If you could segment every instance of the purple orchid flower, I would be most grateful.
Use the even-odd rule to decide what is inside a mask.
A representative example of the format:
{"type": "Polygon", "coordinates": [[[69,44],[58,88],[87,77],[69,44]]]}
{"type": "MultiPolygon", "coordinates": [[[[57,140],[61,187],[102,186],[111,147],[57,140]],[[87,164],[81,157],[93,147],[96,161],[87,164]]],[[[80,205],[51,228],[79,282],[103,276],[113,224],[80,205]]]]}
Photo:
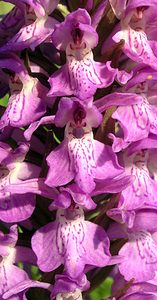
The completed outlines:
{"type": "Polygon", "coordinates": [[[109,228],[107,232],[110,239],[124,238],[128,238],[128,242],[124,244],[119,252],[119,255],[124,256],[123,261],[119,265],[119,270],[126,280],[130,280],[134,277],[134,282],[141,282],[153,279],[155,276],[157,269],[157,242],[156,235],[157,229],[156,222],[157,212],[157,208],[152,206],[144,206],[140,208],[128,211],[122,208],[118,208],[112,209],[107,212],[108,216],[109,216],[120,223],[112,223],[109,228]]]}
{"type": "Polygon", "coordinates": [[[64,209],[68,208],[72,205],[73,201],[80,206],[81,206],[85,209],[94,209],[96,206],[96,204],[91,197],[91,195],[84,193],[76,184],[72,184],[65,187],[61,187],[60,190],[60,192],[54,197],[54,201],[50,204],[49,209],[50,210],[52,210],[60,208],[64,209]]]}
{"type": "Polygon", "coordinates": [[[32,239],[32,248],[37,256],[37,262],[40,269],[46,272],[54,270],[62,264],[64,264],[65,269],[68,275],[73,278],[77,278],[84,270],[85,265],[104,266],[108,264],[110,259],[109,246],[109,241],[104,230],[99,226],[92,223],[84,220],[84,215],[83,211],[80,207],[76,206],[65,210],[59,209],[57,212],[56,221],[48,224],[38,230],[34,235],[32,239]]]}
{"type": "Polygon", "coordinates": [[[157,295],[156,286],[153,286],[149,284],[149,286],[146,282],[145,284],[140,284],[139,283],[138,289],[137,287],[138,286],[133,286],[138,290],[136,291],[130,289],[126,292],[128,293],[122,297],[119,298],[119,300],[155,300],[157,299],[157,295]]]}
{"type": "Polygon", "coordinates": [[[112,147],[115,152],[119,152],[119,151],[128,147],[130,143],[146,138],[150,133],[157,134],[157,122],[156,115],[157,111],[156,106],[156,78],[157,74],[154,70],[149,67],[144,69],[142,66],[135,69],[134,76],[122,90],[123,93],[114,93],[103,98],[96,101],[95,104],[100,112],[112,105],[120,105],[112,115],[112,118],[119,122],[120,128],[116,135],[110,134],[109,135],[113,140],[113,145],[112,147]],[[113,99],[114,94],[118,99],[113,99]],[[131,98],[135,101],[131,103],[131,98]]]}
{"type": "Polygon", "coordinates": [[[90,285],[89,281],[87,279],[85,274],[81,274],[77,279],[73,279],[69,277],[66,273],[63,273],[63,274],[55,276],[55,283],[52,289],[51,295],[51,299],[54,299],[56,296],[56,300],[64,300],[68,299],[75,300],[83,300],[82,295],[82,291],[85,291],[89,289],[90,285]]]}
{"type": "Polygon", "coordinates": [[[17,287],[12,287],[5,292],[3,296],[3,299],[7,299],[14,295],[17,295],[22,292],[25,294],[28,289],[33,287],[37,287],[47,289],[52,292],[51,293],[50,298],[51,300],[55,298],[57,300],[69,300],[67,299],[74,300],[82,300],[82,295],[81,291],[84,291],[88,289],[90,284],[89,283],[86,277],[86,275],[82,274],[76,279],[73,279],[64,272],[63,274],[59,274],[55,276],[55,280],[54,287],[50,284],[42,282],[30,280],[30,279],[22,281],[15,286],[17,287]]]}
{"type": "Polygon", "coordinates": [[[110,180],[120,175],[124,175],[123,168],[119,166],[115,155],[112,151],[110,147],[103,144],[93,139],[92,127],[96,127],[101,123],[102,117],[95,106],[90,107],[85,109],[78,101],[80,99],[74,98],[64,98],[60,101],[58,110],[56,116],[44,117],[39,121],[32,123],[30,127],[25,132],[25,137],[29,140],[35,129],[40,125],[54,122],[56,126],[61,127],[66,125],[65,132],[65,136],[64,140],[55,150],[51,152],[47,158],[47,160],[49,167],[49,171],[45,183],[49,186],[55,187],[56,186],[61,186],[68,183],[74,179],[81,190],[85,193],[90,194],[95,188],[95,181],[101,182],[99,188],[103,194],[104,191],[103,184],[107,183],[107,186],[111,184],[110,180]],[[56,165],[59,167],[58,171],[56,173],[56,165]],[[105,167],[108,171],[107,173],[103,171],[105,167]],[[64,175],[62,171],[64,168],[64,175]]]}
{"type": "Polygon", "coordinates": [[[150,205],[156,206],[157,204],[156,195],[157,197],[157,187],[156,174],[157,170],[156,159],[157,159],[156,150],[142,150],[133,154],[129,157],[126,151],[123,155],[123,158],[125,167],[125,171],[127,175],[132,175],[132,180],[128,186],[124,188],[122,192],[118,203],[118,207],[124,208],[129,210],[137,208],[144,205],[150,205]]]}
{"type": "MultiPolygon", "coordinates": [[[[10,233],[8,234],[4,234],[0,231],[0,276],[1,280],[0,289],[0,298],[3,299],[3,294],[20,283],[24,281],[29,279],[27,274],[25,271],[14,265],[16,263],[22,259],[23,261],[24,262],[35,263],[35,258],[31,250],[28,248],[23,247],[15,246],[18,238],[17,227],[16,225],[12,225],[10,229],[10,233]]],[[[17,300],[22,300],[26,299],[23,293],[22,292],[15,296],[17,300]]],[[[14,298],[10,298],[10,297],[6,299],[16,299],[14,298]]]]}
{"type": "Polygon", "coordinates": [[[123,152],[123,162],[125,166],[125,170],[126,174],[132,176],[132,180],[128,186],[122,190],[121,196],[120,196],[118,204],[118,208],[122,209],[131,210],[135,209],[144,205],[153,206],[157,205],[156,199],[157,187],[157,156],[156,152],[157,144],[157,139],[156,135],[151,135],[147,138],[142,140],[131,144],[128,149],[128,151],[123,152]]]}
{"type": "Polygon", "coordinates": [[[127,74],[126,72],[120,71],[111,67],[110,62],[104,64],[94,61],[93,56],[92,49],[97,45],[98,41],[98,36],[95,30],[91,25],[91,20],[89,15],[85,9],[78,9],[77,11],[73,12],[67,16],[64,22],[55,26],[55,29],[52,35],[52,39],[54,44],[59,50],[66,51],[66,56],[67,60],[66,64],[51,76],[49,80],[51,87],[48,95],[53,96],[59,96],[74,95],[82,100],[87,99],[93,96],[97,88],[100,88],[108,86],[114,81],[115,76],[123,83],[127,82],[131,75],[127,74]]]}
{"type": "MultiPolygon", "coordinates": [[[[125,295],[118,297],[119,300],[156,300],[157,298],[157,286],[148,282],[141,282],[143,283],[138,283],[134,284],[126,291],[125,295]]],[[[107,298],[107,300],[116,300],[116,298],[114,297],[112,298],[107,298]]]]}
{"type": "Polygon", "coordinates": [[[0,46],[4,45],[5,43],[17,33],[24,24],[24,5],[23,7],[19,6],[21,7],[15,7],[7,14],[6,14],[0,22],[0,46]]]}
{"type": "Polygon", "coordinates": [[[21,195],[19,196],[15,193],[11,194],[7,191],[4,191],[5,187],[9,186],[10,184],[14,184],[19,183],[26,179],[34,177],[38,177],[40,170],[40,168],[34,165],[29,163],[23,162],[25,156],[28,150],[28,146],[25,144],[21,145],[14,151],[7,145],[3,143],[0,143],[1,160],[0,181],[0,219],[6,222],[16,222],[24,220],[28,218],[32,213],[35,207],[35,196],[31,194],[21,195]]]}
{"type": "MultiPolygon", "coordinates": [[[[124,132],[124,142],[133,142],[147,137],[150,133],[157,134],[157,121],[156,116],[157,112],[156,103],[156,96],[155,98],[157,86],[156,87],[155,79],[152,83],[149,79],[144,82],[139,82],[133,87],[131,87],[131,91],[141,95],[143,99],[142,103],[130,106],[124,107],[119,107],[113,115],[112,117],[117,120],[118,120],[124,132]],[[130,128],[131,125],[132,130],[128,130],[127,128],[130,128]]],[[[152,71],[149,68],[148,73],[152,71]]],[[[134,80],[135,83],[135,77],[134,80]]],[[[143,80],[143,78],[140,79],[143,80]]],[[[131,81],[130,84],[131,86],[131,81]]]]}
{"type": "Polygon", "coordinates": [[[48,16],[56,7],[59,1],[58,0],[50,1],[36,1],[30,0],[22,1],[17,0],[13,1],[17,6],[21,6],[21,2],[25,4],[29,5],[29,11],[26,5],[26,15],[28,12],[28,14],[25,21],[25,26],[22,27],[11,39],[7,41],[7,43],[0,48],[0,52],[15,51],[20,51],[24,49],[29,47],[33,50],[40,44],[50,37],[54,29],[54,25],[58,22],[55,19],[50,16],[48,16]],[[34,10],[34,13],[32,13],[32,10],[34,10]]]}
{"type": "Polygon", "coordinates": [[[125,42],[123,49],[124,53],[130,58],[135,61],[139,63],[143,63],[148,65],[157,70],[157,59],[156,54],[154,50],[153,44],[151,44],[151,32],[156,21],[156,14],[154,14],[154,10],[157,6],[157,0],[151,1],[147,1],[143,0],[143,1],[138,0],[134,1],[119,1],[109,0],[117,17],[121,19],[121,31],[118,31],[113,37],[113,39],[116,43],[123,39],[125,42]],[[154,25],[152,21],[152,20],[154,18],[154,25]],[[148,28],[148,33],[146,32],[148,28]]]}
{"type": "Polygon", "coordinates": [[[113,276],[114,280],[111,291],[111,295],[115,295],[115,298],[108,298],[114,300],[116,300],[116,297],[121,300],[136,300],[134,299],[141,300],[145,299],[148,300],[152,300],[156,299],[157,293],[157,284],[156,277],[152,280],[150,280],[146,282],[134,283],[133,279],[132,278],[132,283],[130,282],[128,283],[120,273],[117,267],[115,267],[111,274],[113,276]]]}
{"type": "Polygon", "coordinates": [[[66,124],[64,141],[53,151],[48,155],[47,160],[49,167],[49,171],[45,183],[49,186],[61,186],[69,182],[74,179],[82,191],[88,194],[95,188],[95,184],[94,180],[104,180],[113,178],[123,174],[123,168],[119,166],[115,155],[112,151],[110,147],[103,144],[93,139],[92,127],[97,127],[100,123],[102,119],[102,116],[94,106],[85,110],[85,108],[76,101],[76,98],[63,98],[60,102],[56,116],[46,117],[42,120],[31,125],[29,129],[25,133],[25,137],[30,138],[32,133],[41,123],[51,121],[53,119],[56,126],[62,127],[66,124]],[[56,165],[59,167],[56,173],[56,165]],[[107,172],[103,172],[106,168],[107,172]],[[64,117],[62,113],[64,110],[64,117]],[[64,170],[64,175],[62,171],[62,170],[64,170]]]}
{"type": "Polygon", "coordinates": [[[6,55],[0,59],[0,67],[8,69],[16,73],[14,77],[10,76],[10,86],[11,94],[8,105],[0,121],[0,129],[4,129],[6,126],[10,125],[14,127],[17,127],[29,125],[29,124],[42,116],[46,111],[47,102],[46,101],[45,95],[47,92],[47,88],[40,83],[39,80],[30,76],[29,75],[21,60],[17,57],[12,55],[6,55]]]}
{"type": "Polygon", "coordinates": [[[88,194],[84,192],[79,188],[77,184],[71,184],[65,187],[63,187],[59,188],[60,192],[55,194],[54,196],[54,200],[52,204],[50,204],[49,209],[52,210],[60,208],[68,208],[72,205],[73,201],[80,206],[81,206],[85,209],[92,209],[96,208],[96,203],[93,201],[92,196],[94,196],[105,193],[115,193],[119,192],[123,190],[130,184],[131,180],[130,176],[124,176],[126,175],[122,176],[118,176],[118,178],[114,179],[104,180],[97,182],[96,181],[96,186],[92,193],[88,194]]]}

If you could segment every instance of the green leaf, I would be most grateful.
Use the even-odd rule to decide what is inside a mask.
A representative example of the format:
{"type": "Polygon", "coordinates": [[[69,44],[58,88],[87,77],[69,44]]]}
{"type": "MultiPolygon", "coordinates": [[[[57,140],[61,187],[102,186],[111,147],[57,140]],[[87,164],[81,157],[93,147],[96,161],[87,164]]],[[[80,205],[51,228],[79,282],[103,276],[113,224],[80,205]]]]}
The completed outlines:
{"type": "Polygon", "coordinates": [[[3,98],[0,99],[0,106],[6,107],[8,103],[9,95],[10,94],[6,94],[3,98]]]}
{"type": "Polygon", "coordinates": [[[101,286],[98,286],[95,290],[90,293],[91,299],[94,300],[99,300],[108,298],[111,294],[111,287],[113,283],[113,279],[111,277],[107,277],[104,281],[104,282],[99,285],[101,286]]]}
{"type": "Polygon", "coordinates": [[[0,2],[0,15],[6,14],[11,10],[13,10],[11,9],[15,6],[12,4],[1,1],[0,2]]]}

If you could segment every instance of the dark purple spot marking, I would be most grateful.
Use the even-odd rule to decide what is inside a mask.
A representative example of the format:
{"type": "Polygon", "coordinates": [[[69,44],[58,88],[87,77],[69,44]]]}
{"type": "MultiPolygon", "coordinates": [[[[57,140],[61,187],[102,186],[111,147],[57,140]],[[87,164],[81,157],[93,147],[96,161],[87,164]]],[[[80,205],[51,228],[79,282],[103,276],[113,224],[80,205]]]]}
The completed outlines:
{"type": "Polygon", "coordinates": [[[84,129],[82,128],[74,128],[73,130],[73,134],[77,139],[78,137],[78,139],[83,137],[84,135],[84,129]]]}

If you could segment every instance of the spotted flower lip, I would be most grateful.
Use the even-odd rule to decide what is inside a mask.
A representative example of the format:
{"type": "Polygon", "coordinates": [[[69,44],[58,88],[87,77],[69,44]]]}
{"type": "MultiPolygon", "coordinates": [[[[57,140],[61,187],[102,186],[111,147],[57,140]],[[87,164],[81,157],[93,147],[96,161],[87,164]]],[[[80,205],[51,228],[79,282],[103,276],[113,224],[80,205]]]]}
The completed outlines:
{"type": "Polygon", "coordinates": [[[60,50],[65,50],[67,62],[56,72],[49,78],[51,89],[48,94],[50,96],[61,96],[74,95],[82,100],[87,98],[87,99],[92,97],[98,88],[109,86],[114,80],[116,76],[119,81],[125,84],[132,75],[120,70],[111,67],[111,62],[108,61],[106,64],[94,61],[92,50],[98,43],[98,36],[95,30],[91,24],[91,20],[89,15],[85,9],[78,9],[66,17],[65,21],[60,24],[56,25],[55,29],[52,35],[52,39],[55,46],[60,50]]]}
{"type": "Polygon", "coordinates": [[[123,261],[118,266],[120,272],[124,277],[126,281],[131,280],[131,278],[134,278],[134,282],[142,282],[150,280],[156,277],[155,276],[157,262],[156,247],[157,249],[156,230],[156,215],[157,211],[156,207],[150,206],[144,206],[134,210],[123,210],[123,208],[111,209],[108,213],[109,216],[119,222],[117,223],[112,223],[108,229],[107,233],[111,239],[124,238],[129,240],[124,244],[118,254],[124,257],[123,261]],[[140,267],[136,267],[138,264],[140,267]]]}
{"type": "Polygon", "coordinates": [[[156,253],[157,249],[157,244],[155,240],[152,235],[148,232],[140,231],[142,232],[133,233],[129,234],[129,241],[123,246],[119,252],[119,256],[120,255],[126,256],[123,262],[119,265],[119,269],[121,274],[124,275],[126,280],[130,280],[133,277],[135,282],[142,282],[153,279],[155,277],[155,273],[157,266],[157,257],[156,253]],[[137,269],[137,265],[141,267],[137,269]]]}
{"type": "Polygon", "coordinates": [[[77,207],[64,210],[58,210],[57,213],[56,221],[48,224],[38,230],[34,235],[32,239],[32,248],[37,256],[37,262],[40,269],[47,272],[51,271],[63,264],[68,275],[73,278],[77,278],[80,274],[84,272],[84,268],[86,264],[90,265],[101,266],[107,265],[109,261],[110,257],[109,248],[109,241],[104,230],[99,226],[92,223],[84,220],[84,216],[83,212],[81,208],[77,206],[77,207]]]}
{"type": "Polygon", "coordinates": [[[123,209],[130,210],[135,209],[144,205],[153,206],[157,206],[156,195],[157,191],[156,172],[157,168],[156,161],[156,150],[143,150],[133,153],[130,157],[126,150],[123,154],[123,158],[124,166],[126,174],[132,176],[132,180],[127,187],[123,189],[118,203],[118,207],[123,209]]]}
{"type": "Polygon", "coordinates": [[[110,147],[103,144],[93,139],[92,126],[96,127],[100,124],[102,116],[94,106],[86,109],[78,102],[73,101],[69,99],[62,99],[59,106],[57,113],[54,120],[55,124],[62,127],[66,124],[64,141],[53,151],[47,156],[47,161],[49,168],[48,174],[45,183],[50,186],[60,186],[66,184],[74,179],[82,191],[89,193],[95,188],[95,184],[94,180],[108,179],[118,176],[123,173],[123,168],[119,166],[115,156],[110,147]],[[56,175],[54,164],[57,164],[60,169],[56,175]],[[64,106],[64,118],[62,118],[62,110],[64,106]],[[106,166],[108,172],[103,171],[106,166]],[[65,170],[63,175],[61,169],[65,170]],[[57,163],[59,159],[60,163],[57,163]],[[68,123],[66,123],[68,119],[68,123]]]}
{"type": "Polygon", "coordinates": [[[126,178],[122,167],[118,163],[117,159],[110,146],[107,146],[93,139],[92,131],[92,127],[96,127],[100,124],[102,117],[100,113],[94,105],[86,108],[81,105],[77,98],[72,97],[71,99],[65,97],[61,99],[56,116],[48,116],[44,117],[39,121],[33,122],[25,132],[25,137],[29,141],[33,133],[41,124],[54,124],[59,127],[64,127],[66,124],[65,133],[65,137],[62,143],[53,151],[47,156],[47,161],[49,169],[45,184],[51,187],[61,186],[68,183],[74,179],[84,194],[88,194],[95,189],[95,182],[99,181],[99,185],[98,189],[100,192],[112,190],[119,191],[129,182],[129,178],[126,178]],[[122,176],[124,180],[124,184],[120,184],[120,178],[115,178],[118,176],[122,176]],[[58,172],[56,172],[55,166],[58,165],[58,172]],[[103,171],[106,166],[108,172],[103,171]],[[106,190],[102,187],[106,184],[106,190]],[[64,109],[64,115],[61,113],[64,109]],[[90,155],[91,159],[87,159],[90,155]],[[114,178],[118,180],[113,181],[114,178]],[[63,168],[65,173],[62,172],[63,168]]]}
{"type": "MultiPolygon", "coordinates": [[[[116,110],[112,115],[112,118],[118,121],[120,126],[120,128],[115,137],[112,133],[110,136],[113,140],[113,151],[118,152],[122,149],[124,149],[132,143],[137,141],[137,142],[146,138],[151,134],[157,135],[157,126],[156,114],[157,110],[156,105],[156,91],[157,87],[156,82],[156,71],[152,70],[150,67],[146,68],[142,68],[138,67],[133,75],[135,75],[122,90],[123,94],[121,101],[116,100],[120,104],[116,110]],[[129,103],[125,102],[125,96],[127,101],[129,93],[135,101],[135,103],[129,103]],[[122,99],[124,99],[124,104],[122,100],[122,99]]],[[[109,103],[106,103],[106,106],[111,103],[115,103],[117,102],[112,100],[112,95],[106,95],[106,102],[109,97],[109,103]]],[[[98,105],[100,112],[103,106],[103,98],[98,101],[98,105]]],[[[105,102],[104,107],[105,109],[105,102]]]]}
{"type": "Polygon", "coordinates": [[[151,67],[156,70],[157,68],[156,46],[151,43],[155,39],[151,36],[152,18],[155,24],[156,20],[156,16],[153,13],[154,7],[156,7],[156,1],[129,1],[128,3],[125,1],[117,1],[111,0],[110,2],[113,9],[117,17],[121,19],[121,30],[119,31],[112,37],[115,42],[120,42],[118,41],[122,40],[126,41],[123,47],[123,52],[130,58],[135,61],[139,63],[143,63],[151,67]],[[150,19],[150,15],[152,11],[152,15],[150,19]]]}
{"type": "Polygon", "coordinates": [[[114,223],[109,229],[108,233],[111,239],[114,238],[128,238],[128,240],[120,250],[119,253],[120,256],[123,256],[123,261],[120,262],[118,266],[120,273],[124,276],[125,280],[130,281],[133,277],[135,283],[147,281],[152,280],[155,276],[157,261],[156,248],[157,250],[156,233],[153,231],[140,230],[128,229],[127,225],[123,225],[114,223]],[[135,267],[139,264],[139,268],[135,267]]]}

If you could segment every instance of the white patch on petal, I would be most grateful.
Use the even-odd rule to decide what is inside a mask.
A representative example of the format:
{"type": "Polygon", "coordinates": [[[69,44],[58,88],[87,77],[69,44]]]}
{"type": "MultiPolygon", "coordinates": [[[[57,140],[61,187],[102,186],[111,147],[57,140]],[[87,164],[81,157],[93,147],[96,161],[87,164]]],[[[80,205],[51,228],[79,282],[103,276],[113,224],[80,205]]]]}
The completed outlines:
{"type": "Polygon", "coordinates": [[[78,91],[85,90],[83,91],[87,93],[91,88],[91,84],[96,86],[102,84],[101,80],[96,72],[94,65],[93,54],[90,47],[89,49],[85,43],[84,44],[83,42],[84,46],[83,48],[78,48],[72,47],[72,44],[68,45],[67,50],[66,48],[67,62],[69,71],[70,83],[70,87],[73,91],[77,90],[78,91]]]}
{"type": "Polygon", "coordinates": [[[72,260],[71,253],[73,252],[75,261],[77,261],[77,257],[83,257],[85,253],[85,250],[83,244],[85,237],[84,218],[84,214],[82,209],[78,207],[74,208],[76,209],[71,209],[63,210],[59,209],[57,212],[57,216],[56,220],[58,221],[57,236],[56,241],[57,239],[57,246],[59,254],[66,256],[67,261],[68,260],[72,260]]]}
{"type": "Polygon", "coordinates": [[[62,294],[58,294],[56,298],[56,300],[83,300],[81,291],[79,290],[81,289],[77,289],[73,292],[71,292],[62,294]]]}
{"type": "Polygon", "coordinates": [[[70,166],[71,170],[75,172],[75,180],[81,189],[86,192],[89,193],[94,189],[95,185],[94,181],[95,175],[96,166],[94,157],[94,153],[93,134],[91,126],[87,126],[86,121],[85,123],[79,126],[76,125],[72,123],[68,123],[65,130],[65,137],[68,138],[68,148],[70,160],[70,166]]]}
{"type": "Polygon", "coordinates": [[[8,265],[12,265],[15,261],[16,255],[16,249],[14,247],[10,247],[8,246],[7,245],[6,250],[8,253],[8,255],[4,257],[3,258],[2,263],[6,265],[4,266],[8,265]]]}

